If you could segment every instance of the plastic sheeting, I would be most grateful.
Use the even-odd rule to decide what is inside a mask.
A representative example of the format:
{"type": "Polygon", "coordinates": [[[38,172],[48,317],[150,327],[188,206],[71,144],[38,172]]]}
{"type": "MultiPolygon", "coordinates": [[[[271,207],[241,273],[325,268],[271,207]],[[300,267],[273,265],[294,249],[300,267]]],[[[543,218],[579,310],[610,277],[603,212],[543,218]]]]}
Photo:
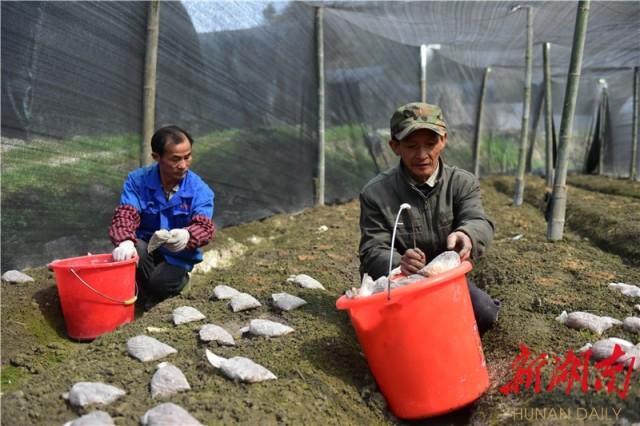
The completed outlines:
{"type": "MultiPolygon", "coordinates": [[[[389,116],[397,106],[420,98],[420,44],[440,44],[427,57],[428,101],[442,105],[450,130],[450,143],[444,154],[447,161],[470,170],[479,94],[484,68],[492,67],[486,93],[481,155],[481,173],[510,173],[516,168],[522,109],[526,10],[516,5],[534,8],[534,56],[531,169],[540,174],[544,163],[544,119],[540,117],[542,96],[542,42],[551,42],[554,119],[559,130],[577,2],[227,2],[160,2],[156,126],[176,123],[195,135],[193,169],[216,190],[215,220],[220,227],[287,211],[295,211],[312,206],[317,155],[317,69],[314,7],[324,3],[326,118],[326,202],[351,199],[369,178],[398,162],[387,146],[389,116]]],[[[110,250],[106,231],[126,173],[139,165],[147,2],[2,2],[2,269],[39,265],[57,258],[110,250]]],[[[600,79],[606,79],[609,109],[604,150],[604,173],[623,176],[628,174],[630,158],[633,66],[640,66],[640,2],[591,2],[591,6],[571,154],[572,169],[582,170],[601,95],[600,79]]]]}

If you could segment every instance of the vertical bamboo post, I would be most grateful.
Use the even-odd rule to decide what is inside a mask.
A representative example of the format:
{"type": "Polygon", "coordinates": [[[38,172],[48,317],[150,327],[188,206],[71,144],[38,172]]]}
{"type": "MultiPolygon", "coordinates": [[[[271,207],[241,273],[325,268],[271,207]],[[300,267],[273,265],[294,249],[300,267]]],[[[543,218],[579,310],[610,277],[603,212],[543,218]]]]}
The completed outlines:
{"type": "Polygon", "coordinates": [[[598,137],[599,141],[598,166],[598,175],[604,175],[604,158],[605,146],[604,148],[606,133],[606,118],[608,106],[608,101],[607,84],[605,80],[601,78],[600,82],[601,88],[601,100],[599,108],[600,124],[598,137]]]}
{"type": "Polygon", "coordinates": [[[429,56],[433,55],[434,50],[439,50],[442,46],[439,44],[432,44],[426,45],[422,44],[420,47],[420,54],[421,76],[420,82],[421,94],[421,102],[427,103],[427,72],[428,62],[429,56]]]}
{"type": "Polygon", "coordinates": [[[550,43],[543,43],[543,55],[545,102],[545,145],[546,151],[545,166],[546,186],[550,189],[553,185],[554,174],[553,153],[553,129],[552,122],[553,118],[551,68],[549,59],[550,43]]]}
{"type": "Polygon", "coordinates": [[[473,156],[474,174],[478,179],[480,176],[480,151],[482,127],[484,101],[489,73],[491,72],[491,67],[485,68],[478,104],[476,123],[476,130],[475,134],[473,156]]]}
{"type": "Polygon", "coordinates": [[[151,0],[149,4],[147,22],[147,34],[145,58],[143,97],[143,116],[142,137],[140,149],[140,165],[145,166],[151,164],[152,160],[151,153],[150,141],[154,131],[155,122],[156,78],[158,47],[159,23],[159,16],[160,0],[151,0]]]}
{"type": "Polygon", "coordinates": [[[427,74],[427,46],[423,44],[420,47],[420,63],[421,71],[420,84],[421,98],[421,102],[426,103],[426,94],[427,88],[426,84],[427,74]]]}
{"type": "Polygon", "coordinates": [[[579,83],[581,73],[582,59],[589,12],[590,0],[581,0],[578,5],[570,64],[567,80],[560,131],[558,155],[558,161],[551,202],[552,215],[548,225],[547,236],[548,240],[553,241],[562,239],[565,220],[567,194],[566,181],[569,151],[579,83]]]}
{"type": "Polygon", "coordinates": [[[531,6],[525,6],[527,15],[526,20],[527,43],[525,57],[525,77],[522,122],[517,174],[515,183],[514,206],[520,206],[523,201],[525,183],[524,179],[527,151],[527,145],[529,137],[529,126],[532,76],[533,36],[533,10],[531,6]]]}
{"type": "Polygon", "coordinates": [[[315,205],[320,206],[324,205],[325,193],[325,89],[324,60],[324,7],[316,7],[316,33],[317,55],[317,63],[318,85],[317,91],[318,103],[318,130],[317,173],[315,189],[315,205]]]}
{"type": "Polygon", "coordinates": [[[633,113],[631,131],[632,129],[631,151],[630,179],[633,180],[637,178],[637,162],[638,140],[638,126],[639,102],[640,71],[639,73],[640,67],[634,67],[633,100],[633,113]]]}

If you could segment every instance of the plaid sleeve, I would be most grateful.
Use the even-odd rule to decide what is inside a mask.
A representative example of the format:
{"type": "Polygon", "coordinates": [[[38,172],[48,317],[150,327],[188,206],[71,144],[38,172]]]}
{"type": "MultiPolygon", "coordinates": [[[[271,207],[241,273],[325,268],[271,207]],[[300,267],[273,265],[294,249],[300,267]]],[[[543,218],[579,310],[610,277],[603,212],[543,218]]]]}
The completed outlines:
{"type": "Polygon", "coordinates": [[[136,209],[133,206],[125,204],[126,205],[121,205],[116,208],[109,229],[109,236],[112,242],[116,246],[123,241],[130,240],[136,243],[136,231],[140,223],[140,216],[136,209]]]}
{"type": "Polygon", "coordinates": [[[185,228],[190,232],[190,238],[187,245],[187,250],[191,250],[205,245],[215,238],[215,226],[211,219],[210,219],[205,215],[201,214],[197,214],[192,217],[191,224],[185,228]]]}

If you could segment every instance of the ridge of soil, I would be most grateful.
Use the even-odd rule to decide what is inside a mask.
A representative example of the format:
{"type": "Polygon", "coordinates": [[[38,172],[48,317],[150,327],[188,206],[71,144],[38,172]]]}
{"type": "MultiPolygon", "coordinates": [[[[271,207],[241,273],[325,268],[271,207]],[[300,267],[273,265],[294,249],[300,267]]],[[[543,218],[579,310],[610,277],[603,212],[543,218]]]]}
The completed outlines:
{"type": "Polygon", "coordinates": [[[636,198],[640,198],[640,181],[634,181],[627,179],[622,179],[604,176],[586,175],[570,175],[567,179],[567,183],[572,186],[592,191],[602,192],[603,193],[613,195],[619,195],[636,198]]]}
{"type": "MultiPolygon", "coordinates": [[[[101,381],[125,389],[128,395],[101,409],[108,412],[118,425],[135,425],[147,410],[166,400],[151,400],[148,384],[158,362],[142,363],[126,355],[126,339],[141,334],[149,334],[176,348],[178,353],[164,359],[182,369],[193,389],[167,399],[183,407],[204,424],[236,423],[249,424],[575,424],[575,418],[565,422],[522,419],[516,415],[523,407],[614,408],[628,421],[640,421],[640,372],[634,372],[625,399],[606,390],[582,392],[576,384],[567,396],[563,386],[536,394],[531,388],[505,397],[498,388],[513,379],[512,363],[524,342],[534,354],[549,353],[550,361],[599,338],[614,336],[637,342],[639,337],[615,326],[600,337],[590,332],[570,329],[554,320],[560,312],[580,310],[622,319],[633,314],[638,301],[607,288],[608,281],[640,284],[640,270],[618,255],[603,250],[592,240],[566,229],[562,242],[547,242],[545,221],[539,207],[528,203],[514,208],[509,195],[496,189],[508,186],[508,178],[492,178],[482,181],[483,205],[496,225],[495,238],[485,257],[475,263],[469,277],[504,304],[497,323],[482,339],[492,384],[488,392],[468,408],[431,420],[404,422],[391,415],[369,372],[346,313],[335,309],[335,301],[347,288],[359,285],[357,248],[359,239],[357,202],[311,209],[295,215],[285,214],[221,230],[211,248],[223,246],[229,238],[247,245],[247,251],[229,268],[193,276],[190,292],[160,303],[130,324],[88,343],[70,342],[66,337],[54,280],[46,267],[26,271],[37,281],[25,284],[2,284],[2,424],[60,424],[93,410],[72,408],[61,397],[76,381],[101,381]],[[296,332],[280,338],[238,338],[238,347],[219,347],[198,342],[197,331],[203,322],[172,326],[171,310],[187,304],[205,313],[208,322],[222,325],[238,337],[238,330],[253,318],[269,318],[291,325],[296,332]],[[230,382],[204,360],[205,347],[224,357],[244,355],[274,371],[279,380],[250,385],[230,382]],[[264,306],[248,312],[233,313],[225,302],[209,300],[216,284],[226,284],[257,297],[264,306]],[[284,291],[301,297],[309,303],[296,311],[280,312],[270,305],[271,294],[284,291]],[[327,291],[305,290],[285,281],[288,275],[306,273],[322,282],[327,291]],[[163,333],[146,333],[149,326],[168,328],[163,333]],[[247,242],[252,235],[265,238],[258,245],[247,242]],[[323,224],[329,228],[325,233],[318,230],[323,224]]],[[[599,210],[594,201],[591,205],[609,220],[626,215],[624,209],[599,210]]],[[[526,199],[541,197],[528,178],[526,199]]],[[[567,226],[582,220],[577,215],[589,213],[586,202],[567,226]]],[[[600,419],[595,424],[613,424],[616,418],[600,419]]],[[[548,384],[550,368],[543,370],[543,382],[548,384]]]]}
{"type": "MultiPolygon", "coordinates": [[[[565,223],[572,230],[596,243],[601,249],[621,256],[626,262],[636,266],[640,266],[640,206],[640,198],[608,194],[595,190],[586,190],[569,186],[567,192],[567,205],[565,223]]],[[[532,176],[526,178],[524,201],[536,207],[542,212],[546,211],[545,194],[548,190],[543,179],[532,176]]],[[[508,195],[514,194],[514,179],[503,176],[489,179],[495,188],[508,195]]],[[[593,187],[605,188],[594,184],[593,187]]]]}

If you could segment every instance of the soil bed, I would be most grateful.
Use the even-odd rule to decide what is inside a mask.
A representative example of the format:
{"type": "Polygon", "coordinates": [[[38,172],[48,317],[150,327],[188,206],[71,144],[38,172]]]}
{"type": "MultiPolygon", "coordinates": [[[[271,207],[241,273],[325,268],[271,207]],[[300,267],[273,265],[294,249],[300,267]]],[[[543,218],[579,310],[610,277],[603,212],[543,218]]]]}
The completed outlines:
{"type": "MultiPolygon", "coordinates": [[[[596,184],[591,178],[591,187],[602,189],[596,191],[586,190],[570,186],[568,189],[567,208],[565,220],[569,228],[584,237],[592,240],[602,249],[622,256],[626,262],[640,266],[640,206],[640,199],[633,197],[607,194],[603,192],[607,186],[596,184]]],[[[531,176],[526,179],[524,199],[528,203],[539,208],[542,213],[547,209],[545,202],[545,184],[543,179],[531,176]]],[[[508,195],[513,195],[514,178],[502,177],[493,177],[489,180],[497,189],[508,195]]]]}
{"type": "Polygon", "coordinates": [[[567,178],[567,183],[573,186],[588,190],[601,192],[606,194],[619,195],[637,198],[640,198],[640,182],[627,179],[619,179],[601,176],[587,175],[574,175],[567,178]]]}
{"type": "MultiPolygon", "coordinates": [[[[562,386],[535,394],[531,388],[506,397],[497,390],[514,377],[510,364],[519,353],[519,345],[524,342],[536,356],[544,352],[564,358],[568,350],[599,339],[593,333],[568,329],[553,319],[562,311],[581,310],[622,319],[633,314],[633,305],[640,302],[607,289],[607,282],[640,283],[640,270],[615,253],[567,228],[563,242],[546,242],[546,225],[539,207],[527,204],[517,208],[511,206],[511,196],[494,189],[508,185],[508,180],[492,179],[483,182],[483,204],[496,225],[495,239],[485,258],[475,264],[470,278],[504,303],[497,325],[482,338],[492,382],[490,390],[471,407],[441,418],[420,422],[401,422],[388,412],[367,367],[346,314],[335,309],[335,301],[347,288],[358,284],[358,202],[312,209],[296,215],[278,215],[262,221],[223,229],[211,249],[230,244],[229,238],[248,246],[231,267],[193,276],[192,291],[156,306],[132,323],[89,343],[71,343],[65,336],[54,280],[46,267],[28,271],[37,282],[23,285],[2,284],[2,424],[61,424],[89,411],[69,407],[60,396],[78,381],[102,381],[125,389],[128,395],[101,409],[108,412],[118,425],[137,425],[144,412],[160,402],[150,398],[149,383],[157,362],[142,363],[126,355],[126,339],[144,333],[148,326],[168,328],[164,333],[147,333],[176,348],[179,352],[165,359],[183,370],[193,390],[170,398],[204,423],[285,424],[558,424],[557,418],[527,420],[519,417],[519,410],[537,407],[574,409],[608,408],[609,419],[595,418],[593,424],[614,424],[614,410],[630,421],[640,421],[640,371],[632,375],[626,398],[592,388],[583,394],[576,383],[568,396],[562,386]],[[219,347],[198,342],[197,330],[204,322],[172,326],[171,311],[181,305],[193,306],[208,316],[206,320],[236,331],[254,317],[275,319],[294,327],[295,333],[278,338],[238,338],[238,347],[219,347]],[[274,371],[279,380],[251,385],[233,383],[209,366],[204,357],[205,347],[224,357],[244,355],[274,371]],[[225,302],[209,300],[214,286],[223,283],[256,296],[264,306],[244,313],[233,313],[225,302]],[[271,294],[286,291],[310,302],[296,311],[280,313],[269,304],[271,294]],[[324,284],[326,291],[306,290],[285,282],[289,274],[308,273],[324,284]],[[247,241],[252,235],[264,238],[256,244],[247,241]],[[323,224],[329,228],[325,233],[318,230],[323,224]]],[[[603,334],[637,342],[639,338],[616,326],[603,334]]],[[[574,215],[590,213],[586,202],[574,215]]],[[[548,383],[550,367],[543,374],[544,386],[548,383]]],[[[565,423],[576,424],[576,416],[565,423]]],[[[576,216],[568,225],[582,220],[576,216]]]]}

